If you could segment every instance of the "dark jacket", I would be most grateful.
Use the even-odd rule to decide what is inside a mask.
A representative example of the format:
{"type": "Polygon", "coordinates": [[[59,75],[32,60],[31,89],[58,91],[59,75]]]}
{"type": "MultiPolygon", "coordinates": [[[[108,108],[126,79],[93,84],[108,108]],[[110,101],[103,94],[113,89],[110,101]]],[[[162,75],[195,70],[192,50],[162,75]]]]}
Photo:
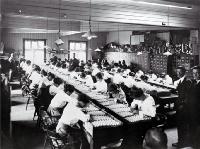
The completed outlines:
{"type": "Polygon", "coordinates": [[[178,100],[176,102],[176,106],[185,105],[188,103],[189,97],[189,93],[192,83],[190,79],[189,81],[189,79],[185,77],[182,82],[178,84],[177,88],[178,94],[178,100]]]}
{"type": "Polygon", "coordinates": [[[184,78],[184,80],[180,83],[178,84],[177,88],[178,94],[178,98],[176,102],[175,101],[175,106],[177,114],[177,123],[181,125],[182,124],[188,123],[189,118],[188,107],[190,92],[191,84],[192,84],[191,80],[187,79],[189,78],[184,78]]]}
{"type": "Polygon", "coordinates": [[[200,124],[200,117],[199,119],[200,113],[200,82],[196,83],[195,81],[192,81],[192,85],[190,91],[190,95],[188,105],[188,111],[190,115],[190,121],[191,123],[200,124]]]}

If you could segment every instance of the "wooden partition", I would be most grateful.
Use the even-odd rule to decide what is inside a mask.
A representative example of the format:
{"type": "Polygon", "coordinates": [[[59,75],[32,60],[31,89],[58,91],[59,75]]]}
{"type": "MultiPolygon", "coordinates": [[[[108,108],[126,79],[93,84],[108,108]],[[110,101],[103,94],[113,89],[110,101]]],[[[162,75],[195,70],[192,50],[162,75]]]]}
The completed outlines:
{"type": "Polygon", "coordinates": [[[106,52],[105,56],[109,63],[113,61],[116,62],[120,61],[125,60],[127,65],[128,65],[132,62],[138,64],[143,70],[148,71],[150,67],[149,53],[148,55],[148,53],[144,53],[140,55],[138,55],[135,53],[119,52],[106,52]]]}

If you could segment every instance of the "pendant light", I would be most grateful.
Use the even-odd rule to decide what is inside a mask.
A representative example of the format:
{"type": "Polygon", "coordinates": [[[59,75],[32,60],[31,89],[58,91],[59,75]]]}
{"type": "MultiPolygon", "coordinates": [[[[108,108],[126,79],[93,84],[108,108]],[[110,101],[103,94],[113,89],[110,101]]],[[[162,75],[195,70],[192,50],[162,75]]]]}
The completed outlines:
{"type": "MultiPolygon", "coordinates": [[[[97,48],[93,51],[100,52],[101,50],[100,48],[99,50],[98,42],[97,40],[97,48]]],[[[99,22],[98,24],[98,33],[99,31],[99,22]]]]}
{"type": "Polygon", "coordinates": [[[163,53],[163,55],[168,56],[172,55],[173,54],[169,51],[167,51],[163,53]]]}
{"type": "Polygon", "coordinates": [[[61,14],[60,10],[61,12],[61,0],[59,0],[59,29],[58,36],[59,36],[57,40],[55,42],[58,46],[63,45],[61,44],[65,44],[64,43],[61,38],[61,33],[60,29],[61,27],[61,23],[60,18],[61,14]]]}
{"type": "Polygon", "coordinates": [[[91,40],[93,38],[97,38],[97,35],[92,32],[91,29],[91,13],[92,7],[91,9],[92,4],[91,6],[91,0],[90,1],[89,14],[89,31],[88,31],[84,34],[81,36],[88,39],[89,40],[91,40]]]}

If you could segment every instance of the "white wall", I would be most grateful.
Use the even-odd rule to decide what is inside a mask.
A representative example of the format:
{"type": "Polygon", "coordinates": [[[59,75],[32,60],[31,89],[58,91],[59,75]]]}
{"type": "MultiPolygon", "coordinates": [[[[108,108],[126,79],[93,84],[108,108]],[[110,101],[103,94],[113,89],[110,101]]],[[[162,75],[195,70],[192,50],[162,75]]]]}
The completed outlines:
{"type": "Polygon", "coordinates": [[[112,31],[114,32],[109,32],[107,35],[107,43],[114,42],[118,43],[118,33],[119,35],[119,44],[130,44],[130,35],[132,35],[132,31],[118,31],[120,32],[116,31],[112,31]]]}

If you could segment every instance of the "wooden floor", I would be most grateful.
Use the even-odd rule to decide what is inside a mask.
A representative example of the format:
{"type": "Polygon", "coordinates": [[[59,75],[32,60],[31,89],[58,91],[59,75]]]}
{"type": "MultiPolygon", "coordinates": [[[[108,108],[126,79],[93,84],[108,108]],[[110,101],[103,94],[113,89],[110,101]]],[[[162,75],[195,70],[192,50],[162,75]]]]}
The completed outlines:
{"type": "MultiPolygon", "coordinates": [[[[12,106],[11,109],[12,132],[13,143],[14,149],[43,149],[44,135],[39,129],[35,127],[36,125],[36,120],[33,120],[34,107],[32,103],[28,105],[28,109],[26,111],[26,104],[27,98],[21,96],[21,90],[17,89],[16,90],[12,90],[11,95],[12,106]]],[[[169,149],[174,149],[171,146],[172,143],[177,142],[177,132],[176,128],[168,128],[166,131],[168,138],[168,143],[169,149]]],[[[47,145],[45,149],[50,149],[50,146],[47,145]]]]}

